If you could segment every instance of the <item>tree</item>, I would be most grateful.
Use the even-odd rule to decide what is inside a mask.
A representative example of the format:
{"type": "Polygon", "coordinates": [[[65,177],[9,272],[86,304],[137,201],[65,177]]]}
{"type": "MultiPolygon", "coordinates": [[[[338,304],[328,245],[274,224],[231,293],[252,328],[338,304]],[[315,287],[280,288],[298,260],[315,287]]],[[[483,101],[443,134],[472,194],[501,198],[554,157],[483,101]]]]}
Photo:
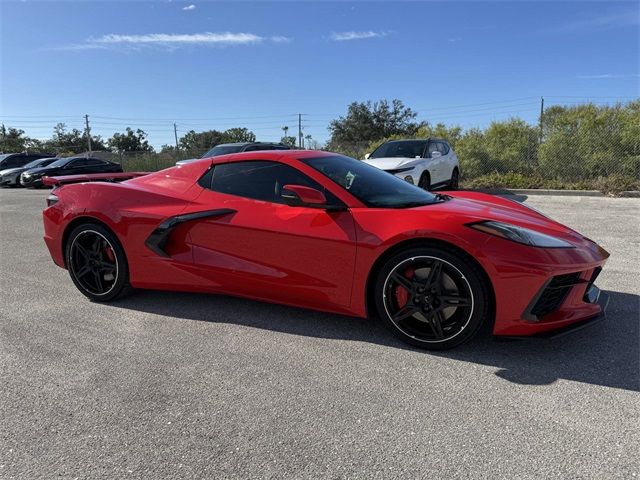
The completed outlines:
{"type": "Polygon", "coordinates": [[[281,138],[280,143],[281,143],[288,146],[294,149],[297,145],[297,141],[296,137],[290,136],[285,136],[281,138]]]}
{"type": "Polygon", "coordinates": [[[125,152],[153,152],[153,147],[148,144],[146,132],[140,129],[134,130],[127,126],[125,134],[116,133],[107,142],[111,150],[118,153],[125,152]]]}
{"type": "Polygon", "coordinates": [[[199,151],[203,152],[220,143],[222,143],[223,137],[223,133],[216,130],[212,130],[200,132],[196,132],[191,130],[181,137],[179,141],[179,147],[184,150],[199,151]]]}
{"type": "Polygon", "coordinates": [[[539,130],[520,119],[513,118],[506,121],[491,123],[484,133],[484,137],[488,153],[495,171],[502,173],[511,172],[525,174],[531,174],[537,167],[537,152],[539,136],[539,130]]]}
{"type": "Polygon", "coordinates": [[[202,153],[217,145],[222,143],[245,142],[254,142],[256,138],[255,134],[246,128],[231,128],[223,132],[212,130],[200,132],[190,131],[180,138],[179,143],[180,149],[186,150],[197,151],[202,153]]]}
{"type": "Polygon", "coordinates": [[[223,132],[223,143],[244,142],[255,142],[256,138],[255,134],[246,128],[231,128],[223,132]]]}
{"type": "Polygon", "coordinates": [[[0,128],[0,152],[16,153],[25,151],[32,140],[28,137],[24,136],[25,131],[10,127],[6,128],[3,124],[0,128]]]}
{"type": "Polygon", "coordinates": [[[391,103],[385,100],[373,103],[369,101],[365,102],[354,102],[349,105],[347,115],[331,121],[329,128],[331,137],[328,145],[330,149],[350,144],[371,142],[397,135],[408,136],[413,136],[424,123],[418,123],[414,121],[417,115],[412,109],[405,107],[402,101],[395,99],[391,103]]]}
{"type": "MultiPolygon", "coordinates": [[[[41,144],[42,148],[49,151],[66,154],[75,154],[84,152],[88,150],[86,132],[76,129],[68,130],[65,123],[59,123],[54,127],[52,137],[41,144]]],[[[91,146],[93,151],[107,150],[105,143],[99,135],[91,136],[91,146]]]]}

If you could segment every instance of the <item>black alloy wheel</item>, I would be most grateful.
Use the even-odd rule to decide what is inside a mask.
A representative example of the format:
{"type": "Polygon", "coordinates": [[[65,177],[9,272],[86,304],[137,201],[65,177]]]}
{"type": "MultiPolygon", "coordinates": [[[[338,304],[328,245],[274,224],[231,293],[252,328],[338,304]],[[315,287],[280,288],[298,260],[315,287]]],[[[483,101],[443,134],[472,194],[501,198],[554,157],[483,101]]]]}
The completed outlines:
{"type": "Polygon", "coordinates": [[[395,334],[407,343],[427,349],[445,349],[454,347],[471,338],[478,330],[488,315],[488,291],[476,266],[448,251],[432,248],[406,250],[396,255],[387,261],[380,272],[376,286],[376,300],[378,313],[395,334]]]}
{"type": "Polygon", "coordinates": [[[431,183],[430,174],[426,171],[424,171],[421,176],[418,183],[418,186],[423,189],[429,191],[431,187],[431,183]]]}
{"type": "Polygon", "coordinates": [[[75,285],[85,296],[95,301],[108,301],[115,298],[123,292],[128,284],[128,268],[125,255],[123,250],[114,234],[104,227],[97,224],[83,224],[76,228],[70,235],[66,250],[66,263],[71,277],[75,285]]]}
{"type": "Polygon", "coordinates": [[[450,190],[457,190],[459,187],[459,171],[455,168],[452,173],[452,175],[449,186],[450,190]]]}

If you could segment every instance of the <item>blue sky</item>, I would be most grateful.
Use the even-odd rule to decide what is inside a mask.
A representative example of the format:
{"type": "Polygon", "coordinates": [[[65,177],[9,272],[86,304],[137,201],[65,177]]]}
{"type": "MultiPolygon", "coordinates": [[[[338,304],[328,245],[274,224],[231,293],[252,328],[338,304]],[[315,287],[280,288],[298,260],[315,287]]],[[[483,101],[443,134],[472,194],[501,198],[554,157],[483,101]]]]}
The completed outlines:
{"type": "Polygon", "coordinates": [[[536,123],[541,95],[547,104],[592,101],[601,103],[629,100],[639,95],[639,4],[635,2],[264,2],[163,1],[159,2],[95,1],[1,1],[0,116],[5,125],[20,127],[33,137],[46,138],[57,120],[81,129],[84,113],[89,114],[94,132],[107,136],[128,126],[145,129],[153,146],[173,142],[173,121],[180,131],[247,126],[262,140],[279,140],[284,125],[297,129],[296,113],[304,113],[305,132],[321,142],[327,139],[327,122],[345,112],[349,102],[397,97],[419,112],[419,119],[468,127],[486,125],[492,120],[518,116],[536,123]]]}

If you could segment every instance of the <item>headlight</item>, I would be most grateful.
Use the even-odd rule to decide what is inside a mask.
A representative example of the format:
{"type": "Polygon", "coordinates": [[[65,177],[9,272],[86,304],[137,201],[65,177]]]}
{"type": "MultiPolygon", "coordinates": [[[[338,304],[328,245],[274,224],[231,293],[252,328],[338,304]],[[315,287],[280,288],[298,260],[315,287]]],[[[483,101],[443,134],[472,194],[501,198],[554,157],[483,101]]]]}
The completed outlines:
{"type": "Polygon", "coordinates": [[[495,221],[485,221],[467,225],[474,229],[496,236],[519,243],[535,247],[552,248],[574,248],[573,245],[561,239],[526,228],[495,221]]]}

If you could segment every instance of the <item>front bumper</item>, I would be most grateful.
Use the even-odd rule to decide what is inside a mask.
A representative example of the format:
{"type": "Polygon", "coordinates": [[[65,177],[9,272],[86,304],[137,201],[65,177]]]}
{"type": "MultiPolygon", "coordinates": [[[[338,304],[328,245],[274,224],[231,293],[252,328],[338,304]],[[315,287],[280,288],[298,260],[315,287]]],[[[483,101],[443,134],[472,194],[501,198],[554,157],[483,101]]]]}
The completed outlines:
{"type": "Polygon", "coordinates": [[[20,185],[19,180],[19,176],[17,175],[13,175],[7,174],[9,175],[4,175],[0,177],[0,186],[5,186],[20,185]]]}
{"type": "Polygon", "coordinates": [[[43,186],[42,177],[21,177],[20,180],[20,184],[25,187],[38,187],[43,186]]]}
{"type": "Polygon", "coordinates": [[[594,316],[571,324],[564,327],[559,328],[527,336],[504,335],[499,337],[506,339],[529,339],[552,340],[557,339],[603,322],[606,318],[606,312],[610,299],[609,295],[594,285],[592,285],[587,295],[592,297],[595,301],[591,303],[599,306],[601,312],[594,316]]]}

